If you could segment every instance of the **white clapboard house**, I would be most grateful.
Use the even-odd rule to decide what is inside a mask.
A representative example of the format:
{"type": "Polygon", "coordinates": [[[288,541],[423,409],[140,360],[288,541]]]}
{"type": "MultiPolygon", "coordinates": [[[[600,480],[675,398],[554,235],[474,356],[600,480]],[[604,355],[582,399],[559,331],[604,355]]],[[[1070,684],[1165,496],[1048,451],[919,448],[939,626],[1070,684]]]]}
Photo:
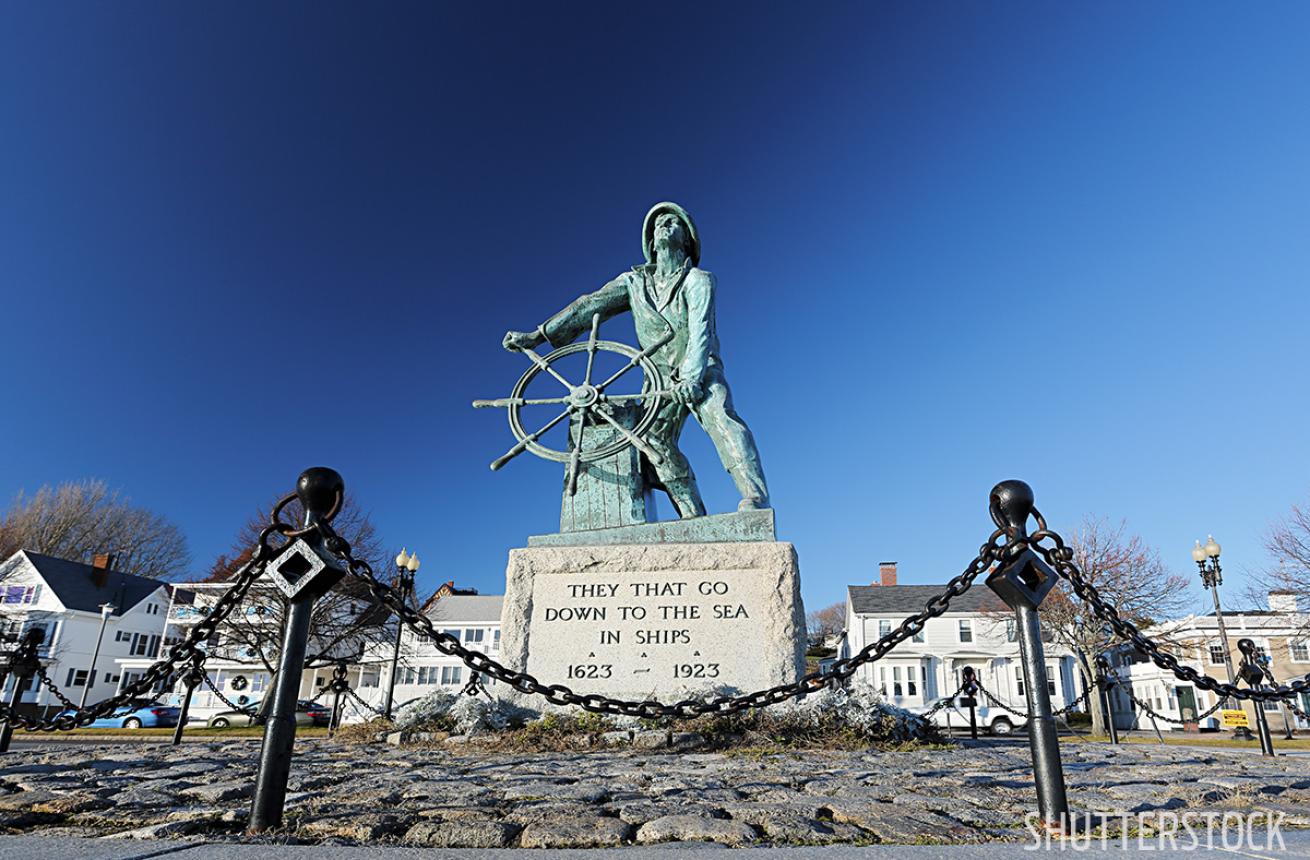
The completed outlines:
{"type": "MultiPolygon", "coordinates": [[[[986,585],[979,580],[964,594],[951,600],[948,612],[928,620],[922,632],[893,649],[885,658],[860,667],[856,676],[879,688],[890,703],[910,709],[921,708],[938,698],[952,694],[960,685],[964,667],[973,667],[981,683],[1002,701],[1022,712],[1027,711],[1022,664],[1013,615],[986,585]]],[[[883,562],[877,584],[848,586],[846,606],[846,631],[839,655],[848,658],[895,629],[904,619],[921,611],[927,602],[946,588],[944,584],[898,585],[896,562],[883,562]]],[[[1057,709],[1080,696],[1084,689],[1072,656],[1048,641],[1045,646],[1049,690],[1053,707],[1057,709]]]]}
{"type": "MultiPolygon", "coordinates": [[[[207,655],[205,666],[207,682],[196,687],[188,712],[190,721],[203,721],[236,705],[252,707],[271,693],[273,673],[269,664],[275,664],[281,640],[283,619],[279,606],[280,595],[272,581],[258,579],[243,602],[234,608],[209,639],[199,644],[207,655]]],[[[365,665],[360,662],[365,643],[387,638],[380,630],[387,624],[387,612],[363,596],[341,593],[328,602],[320,601],[318,611],[338,613],[311,632],[307,654],[323,656],[302,672],[299,697],[330,704],[330,693],[325,692],[333,677],[332,660],[338,656],[347,661],[347,681],[356,688],[365,665]],[[356,629],[356,634],[323,638],[326,633],[338,634],[345,629],[356,629]]],[[[169,646],[187,637],[232,585],[230,581],[180,583],[173,587],[172,601],[167,605],[164,637],[156,651],[120,660],[122,684],[140,676],[153,662],[166,655],[169,646]]],[[[180,704],[186,689],[179,674],[158,694],[161,700],[174,705],[180,704]]]]}
{"type": "MultiPolygon", "coordinates": [[[[0,564],[0,631],[13,638],[36,626],[45,632],[39,655],[51,680],[73,701],[80,702],[85,691],[88,704],[113,694],[121,683],[118,660],[156,654],[162,640],[171,588],[162,581],[112,570],[112,555],[97,555],[91,565],[21,550],[0,564]]],[[[49,691],[40,685],[29,685],[20,701],[38,714],[50,713],[62,707],[49,691]]],[[[9,677],[4,682],[4,701],[9,701],[16,679],[9,677]]]]}
{"type": "MultiPolygon", "coordinates": [[[[436,627],[458,638],[467,648],[481,651],[499,660],[503,595],[479,595],[475,593],[451,593],[449,589],[442,589],[427,602],[422,611],[436,627]]],[[[470,670],[457,658],[440,653],[427,636],[422,636],[407,627],[402,633],[400,655],[396,668],[396,683],[393,704],[398,706],[443,688],[451,692],[460,692],[470,681],[470,670]]],[[[393,646],[372,648],[361,674],[358,692],[362,699],[375,709],[383,709],[392,669],[393,646]]],[[[345,709],[345,720],[358,721],[370,716],[363,708],[353,705],[345,709]]],[[[480,680],[488,690],[494,692],[494,680],[485,676],[480,680]]]]}

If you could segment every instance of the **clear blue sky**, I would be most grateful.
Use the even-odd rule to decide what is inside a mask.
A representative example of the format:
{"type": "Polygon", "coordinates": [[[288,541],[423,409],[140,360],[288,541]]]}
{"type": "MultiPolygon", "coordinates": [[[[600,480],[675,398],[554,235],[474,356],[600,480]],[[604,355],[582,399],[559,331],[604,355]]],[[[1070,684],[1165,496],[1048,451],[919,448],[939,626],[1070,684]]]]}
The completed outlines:
{"type": "MultiPolygon", "coordinates": [[[[1271,519],[1310,497],[1307,443],[1310,298],[1310,6],[1164,3],[476,4],[9,3],[0,40],[0,303],[5,332],[4,420],[0,425],[0,494],[94,475],[177,521],[202,570],[250,512],[314,463],[338,468],[390,542],[419,550],[427,584],[446,579],[499,593],[507,549],[558,526],[559,465],[524,456],[496,475],[486,465],[513,442],[501,415],[469,408],[472,398],[506,396],[525,363],[498,346],[506,328],[527,328],[640,259],[639,219],[655,200],[677,199],[695,215],[719,289],[719,332],[738,407],[757,433],[784,537],[799,547],[807,604],[816,609],[875,577],[878,560],[898,559],[904,582],[941,582],[958,571],[988,533],[986,493],[999,478],[1026,478],[1055,527],[1070,528],[1087,512],[1126,520],[1188,575],[1190,542],[1212,530],[1223,543],[1235,602],[1244,571],[1266,564],[1259,537],[1271,519]]],[[[712,510],[730,510],[736,497],[700,429],[683,435],[712,510]]],[[[632,341],[626,317],[608,335],[632,341]]]]}

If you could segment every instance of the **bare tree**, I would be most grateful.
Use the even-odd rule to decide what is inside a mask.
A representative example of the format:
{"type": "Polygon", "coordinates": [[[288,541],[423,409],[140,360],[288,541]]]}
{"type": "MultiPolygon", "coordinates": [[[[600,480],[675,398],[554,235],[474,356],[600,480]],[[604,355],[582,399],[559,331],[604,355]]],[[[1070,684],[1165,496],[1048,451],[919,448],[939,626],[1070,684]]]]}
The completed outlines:
{"type": "MultiPolygon", "coordinates": [[[[358,663],[360,655],[385,651],[375,646],[392,641],[395,629],[388,624],[389,611],[374,603],[367,589],[348,577],[314,603],[310,625],[310,641],[304,668],[325,667],[342,658],[358,663]]],[[[218,644],[210,648],[215,656],[260,668],[275,676],[280,655],[284,625],[291,603],[272,583],[260,581],[220,626],[218,644]]],[[[354,557],[365,559],[386,578],[391,566],[381,561],[385,556],[375,527],[349,494],[331,527],[350,543],[354,557]]],[[[220,583],[230,579],[250,558],[262,529],[268,524],[271,505],[259,511],[241,527],[231,551],[218,557],[204,581],[220,583]]],[[[298,501],[292,501],[282,513],[283,520],[297,523],[302,515],[298,501]]]]}
{"type": "Polygon", "coordinates": [[[111,491],[103,481],[93,479],[61,484],[57,487],[43,486],[32,496],[18,495],[0,520],[0,559],[5,559],[20,549],[90,564],[96,553],[112,553],[115,557],[115,570],[160,579],[172,579],[184,574],[190,559],[185,538],[178,527],[159,514],[134,505],[117,491],[111,491]]]}
{"type": "Polygon", "coordinates": [[[1310,603],[1310,509],[1293,504],[1288,515],[1273,522],[1264,535],[1264,546],[1274,560],[1274,567],[1254,574],[1246,595],[1253,605],[1263,604],[1270,592],[1281,592],[1294,596],[1298,604],[1303,607],[1310,603]]]}
{"type": "Polygon", "coordinates": [[[846,615],[846,607],[844,603],[838,602],[808,613],[806,617],[807,627],[811,643],[821,645],[827,637],[841,632],[844,628],[846,615]]]}
{"type": "MultiPolygon", "coordinates": [[[[1188,604],[1187,579],[1169,572],[1156,549],[1147,545],[1140,536],[1128,533],[1124,520],[1116,524],[1088,515],[1068,542],[1085,579],[1095,587],[1103,598],[1116,607],[1120,616],[1141,627],[1148,626],[1177,614],[1188,604]]],[[[1107,627],[1087,603],[1080,599],[1062,581],[1043,602],[1041,612],[1042,628],[1054,642],[1067,648],[1075,656],[1085,688],[1090,688],[1096,679],[1094,660],[1110,643],[1107,627]]],[[[1100,697],[1093,693],[1089,698],[1094,733],[1104,734],[1107,730],[1100,697]]]]}
{"type": "Polygon", "coordinates": [[[1310,596],[1310,510],[1293,504],[1289,515],[1275,522],[1266,533],[1264,544],[1277,563],[1277,567],[1267,574],[1268,583],[1277,588],[1294,593],[1303,600],[1310,596]]]}

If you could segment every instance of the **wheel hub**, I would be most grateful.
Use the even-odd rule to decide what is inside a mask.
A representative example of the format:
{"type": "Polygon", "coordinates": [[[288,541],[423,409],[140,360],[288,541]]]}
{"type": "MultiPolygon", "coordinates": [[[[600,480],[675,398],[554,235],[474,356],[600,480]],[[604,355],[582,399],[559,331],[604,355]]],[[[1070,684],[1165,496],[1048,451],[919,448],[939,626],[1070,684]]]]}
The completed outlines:
{"type": "Polygon", "coordinates": [[[584,384],[576,387],[570,392],[568,399],[570,405],[576,408],[583,409],[593,406],[599,399],[600,395],[596,387],[590,384],[584,384]]]}

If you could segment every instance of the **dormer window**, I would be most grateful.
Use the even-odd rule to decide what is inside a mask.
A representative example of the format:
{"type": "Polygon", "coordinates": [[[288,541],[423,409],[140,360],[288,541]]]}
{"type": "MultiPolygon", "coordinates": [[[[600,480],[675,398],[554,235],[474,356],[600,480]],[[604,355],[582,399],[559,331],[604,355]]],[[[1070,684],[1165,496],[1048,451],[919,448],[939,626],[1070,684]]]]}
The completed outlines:
{"type": "Polygon", "coordinates": [[[41,584],[32,585],[13,585],[0,587],[0,603],[7,605],[23,605],[35,603],[39,600],[41,589],[41,584]]]}

